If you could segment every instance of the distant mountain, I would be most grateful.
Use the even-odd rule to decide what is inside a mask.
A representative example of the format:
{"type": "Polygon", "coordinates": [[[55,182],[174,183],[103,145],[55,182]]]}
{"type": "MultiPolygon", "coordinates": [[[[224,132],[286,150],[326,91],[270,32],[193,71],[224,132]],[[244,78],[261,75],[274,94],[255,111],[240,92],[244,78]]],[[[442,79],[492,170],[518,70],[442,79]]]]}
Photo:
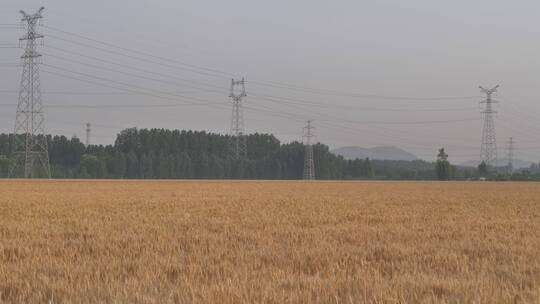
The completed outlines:
{"type": "Polygon", "coordinates": [[[399,148],[391,146],[384,146],[369,148],[363,148],[355,146],[350,146],[348,147],[344,147],[338,148],[333,150],[332,153],[343,156],[346,159],[354,159],[358,158],[363,159],[367,158],[379,160],[402,160],[411,161],[419,159],[418,157],[413,154],[399,148]]]}
{"type": "MultiPolygon", "coordinates": [[[[529,168],[533,162],[516,159],[514,160],[513,161],[513,165],[514,169],[516,169],[529,168]]],[[[470,160],[472,161],[467,161],[459,164],[459,166],[468,167],[476,167],[481,163],[478,161],[474,161],[470,160]]],[[[501,167],[506,166],[507,162],[508,164],[508,159],[504,158],[498,160],[498,166],[501,167]]]]}

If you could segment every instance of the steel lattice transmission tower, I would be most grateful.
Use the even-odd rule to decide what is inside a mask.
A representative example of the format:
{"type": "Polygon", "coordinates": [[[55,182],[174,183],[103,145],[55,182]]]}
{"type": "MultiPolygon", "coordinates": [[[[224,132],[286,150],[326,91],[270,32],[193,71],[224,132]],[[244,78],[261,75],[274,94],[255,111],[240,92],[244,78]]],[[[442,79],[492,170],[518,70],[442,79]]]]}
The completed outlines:
{"type": "Polygon", "coordinates": [[[241,80],[232,79],[231,83],[230,94],[229,96],[232,100],[233,107],[232,114],[231,124],[230,128],[231,142],[231,151],[233,158],[238,159],[247,156],[247,142],[245,134],[244,126],[243,109],[243,99],[247,96],[245,88],[245,81],[243,77],[241,80]]]}
{"type": "Polygon", "coordinates": [[[86,124],[86,146],[87,148],[90,144],[91,128],[91,123],[89,122],[87,123],[86,124]]]}
{"type": "Polygon", "coordinates": [[[28,178],[44,176],[50,178],[51,174],[49,162],[47,139],[45,134],[44,125],[44,115],[40,89],[39,68],[41,54],[37,53],[37,42],[45,36],[38,33],[36,29],[40,20],[42,19],[43,6],[34,14],[30,15],[21,10],[23,16],[22,21],[26,23],[27,33],[19,40],[26,43],[25,49],[22,59],[23,70],[21,79],[19,97],[14,130],[14,141],[9,172],[9,176],[11,177],[18,173],[18,168],[24,165],[24,177],[28,178]]]}
{"type": "Polygon", "coordinates": [[[303,136],[305,144],[305,148],[304,169],[303,180],[316,180],[314,161],[313,151],[313,147],[311,139],[315,136],[312,131],[314,128],[312,125],[313,120],[308,120],[307,125],[304,129],[304,134],[303,136]]]}
{"type": "Polygon", "coordinates": [[[513,137],[510,137],[508,143],[508,154],[507,156],[508,160],[507,171],[508,174],[512,174],[513,172],[513,167],[515,144],[513,137]]]}
{"type": "Polygon", "coordinates": [[[485,110],[482,113],[484,124],[483,123],[482,140],[480,158],[481,161],[485,162],[486,165],[491,166],[497,166],[497,148],[495,130],[495,126],[493,116],[497,113],[493,110],[492,105],[495,101],[492,100],[492,94],[496,92],[499,85],[498,85],[490,89],[486,89],[480,86],[481,91],[486,94],[486,100],[480,102],[486,104],[485,110]]]}

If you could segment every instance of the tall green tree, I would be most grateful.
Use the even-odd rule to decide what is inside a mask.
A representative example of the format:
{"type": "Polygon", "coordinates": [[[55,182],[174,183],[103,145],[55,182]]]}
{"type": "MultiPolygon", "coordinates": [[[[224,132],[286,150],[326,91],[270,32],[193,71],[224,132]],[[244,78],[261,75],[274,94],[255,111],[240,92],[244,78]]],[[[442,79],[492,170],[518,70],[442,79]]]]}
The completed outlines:
{"type": "Polygon", "coordinates": [[[141,159],[141,163],[140,168],[141,166],[141,173],[140,177],[144,179],[152,179],[154,178],[154,174],[153,157],[151,154],[144,154],[141,159]]]}
{"type": "Polygon", "coordinates": [[[99,178],[101,174],[101,166],[100,161],[97,156],[88,154],[84,154],[81,159],[81,174],[80,172],[81,177],[99,178]]]}
{"type": "Polygon", "coordinates": [[[488,174],[488,167],[484,160],[479,164],[478,168],[478,172],[481,177],[486,177],[488,174]]]}
{"type": "Polygon", "coordinates": [[[440,148],[437,156],[436,169],[437,176],[439,180],[449,180],[451,177],[452,169],[449,162],[448,161],[448,154],[446,154],[444,148],[440,148]]]}
{"type": "Polygon", "coordinates": [[[8,175],[9,160],[6,156],[2,155],[0,155],[0,178],[7,177],[8,175]]]}
{"type": "Polygon", "coordinates": [[[373,178],[374,176],[374,171],[372,163],[370,159],[368,158],[366,158],[364,162],[364,170],[362,171],[362,175],[368,178],[373,178]]]}
{"type": "Polygon", "coordinates": [[[116,151],[112,157],[109,160],[108,170],[112,176],[112,177],[121,179],[126,177],[127,167],[127,161],[126,156],[123,152],[116,151]]]}

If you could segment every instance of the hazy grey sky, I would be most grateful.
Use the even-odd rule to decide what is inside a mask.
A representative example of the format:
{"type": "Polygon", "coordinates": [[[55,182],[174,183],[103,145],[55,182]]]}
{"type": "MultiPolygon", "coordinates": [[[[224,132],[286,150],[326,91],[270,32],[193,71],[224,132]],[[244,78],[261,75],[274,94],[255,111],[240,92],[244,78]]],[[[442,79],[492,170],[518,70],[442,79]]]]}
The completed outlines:
{"type": "MultiPolygon", "coordinates": [[[[348,145],[362,146],[391,145],[402,147],[427,160],[434,159],[438,147],[445,146],[453,162],[478,159],[482,124],[480,113],[478,85],[490,86],[501,84],[496,124],[499,155],[504,157],[507,139],[512,135],[517,142],[517,158],[540,161],[540,108],[536,90],[540,85],[540,22],[538,1],[436,1],[430,0],[324,1],[320,0],[274,1],[183,1],[173,0],[87,1],[59,0],[49,1],[1,0],[0,5],[0,24],[19,23],[19,8],[31,12],[44,5],[45,45],[41,47],[44,63],[41,76],[48,132],[84,138],[84,122],[93,122],[92,142],[97,143],[112,143],[117,132],[131,126],[206,130],[223,133],[229,131],[230,111],[227,88],[233,75],[245,76],[248,80],[245,119],[247,132],[271,132],[283,141],[300,140],[304,119],[315,119],[317,140],[333,147],[348,145]],[[145,108],[62,108],[57,105],[164,105],[185,102],[184,97],[199,105],[145,108]],[[173,60],[168,62],[100,44],[61,32],[57,29],[138,51],[173,60]],[[125,84],[141,87],[152,95],[125,95],[125,84]],[[322,91],[284,89],[281,85],[312,88],[322,91]],[[444,97],[473,97],[460,99],[441,99],[444,97]],[[132,66],[140,70],[129,69],[121,65],[132,66]],[[402,99],[379,96],[408,97],[402,99]],[[81,80],[66,79],[67,75],[81,80]],[[109,87],[94,83],[108,83],[109,87]]],[[[0,48],[0,104],[16,104],[19,83],[20,69],[1,64],[18,63],[22,49],[0,48]]],[[[15,106],[0,106],[0,132],[12,132],[15,106]]],[[[0,26],[0,45],[15,43],[24,31],[0,26]]]]}

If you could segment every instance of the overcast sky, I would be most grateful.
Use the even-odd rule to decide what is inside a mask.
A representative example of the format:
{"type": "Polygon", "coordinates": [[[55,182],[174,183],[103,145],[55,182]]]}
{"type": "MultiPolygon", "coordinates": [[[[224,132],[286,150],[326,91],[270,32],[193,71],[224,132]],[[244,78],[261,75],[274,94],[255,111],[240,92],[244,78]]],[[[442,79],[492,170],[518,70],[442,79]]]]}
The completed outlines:
{"type": "MultiPolygon", "coordinates": [[[[540,161],[540,107],[536,90],[540,85],[540,1],[461,0],[447,1],[420,0],[326,1],[321,0],[271,1],[188,1],[170,0],[90,1],[56,0],[52,1],[1,0],[0,5],[0,47],[15,44],[24,31],[8,25],[20,23],[19,8],[32,13],[42,5],[46,7],[41,32],[45,35],[41,78],[48,133],[85,138],[84,123],[92,122],[92,143],[110,144],[121,129],[134,126],[205,130],[226,134],[230,126],[231,106],[227,96],[231,77],[246,76],[245,126],[247,132],[266,132],[275,134],[282,141],[300,140],[305,119],[313,119],[318,140],[333,148],[353,145],[367,147],[386,145],[398,146],[426,160],[434,160],[438,147],[445,146],[452,162],[479,159],[482,125],[479,85],[487,86],[501,85],[497,98],[496,130],[500,157],[506,156],[506,143],[511,136],[515,138],[518,159],[540,161]],[[124,107],[94,108],[105,104],[124,107]]],[[[12,132],[21,68],[9,65],[19,63],[22,49],[1,47],[0,56],[0,132],[12,132]]]]}

